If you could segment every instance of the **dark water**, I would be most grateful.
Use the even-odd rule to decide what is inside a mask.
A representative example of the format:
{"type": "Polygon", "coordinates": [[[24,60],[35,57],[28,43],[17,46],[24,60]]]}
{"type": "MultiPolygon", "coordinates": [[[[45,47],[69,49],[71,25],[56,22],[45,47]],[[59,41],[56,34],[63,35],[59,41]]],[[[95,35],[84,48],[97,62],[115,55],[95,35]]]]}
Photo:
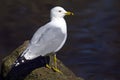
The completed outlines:
{"type": "Polygon", "coordinates": [[[48,11],[45,4],[57,4],[63,6],[68,10],[72,10],[75,14],[74,16],[70,16],[65,18],[67,20],[68,26],[68,38],[66,43],[63,49],[59,52],[58,51],[58,56],[72,71],[76,73],[76,75],[84,78],[87,80],[120,80],[120,36],[119,38],[120,30],[120,7],[119,5],[120,1],[118,0],[71,0],[63,1],[57,0],[59,1],[53,1],[49,2],[46,0],[42,2],[38,1],[37,0],[28,2],[26,1],[10,0],[6,2],[1,0],[1,6],[0,10],[2,11],[0,14],[0,37],[1,35],[0,44],[0,55],[7,55],[24,41],[31,38],[33,33],[38,29],[38,25],[42,25],[47,22],[49,17],[48,12],[48,11]]]}

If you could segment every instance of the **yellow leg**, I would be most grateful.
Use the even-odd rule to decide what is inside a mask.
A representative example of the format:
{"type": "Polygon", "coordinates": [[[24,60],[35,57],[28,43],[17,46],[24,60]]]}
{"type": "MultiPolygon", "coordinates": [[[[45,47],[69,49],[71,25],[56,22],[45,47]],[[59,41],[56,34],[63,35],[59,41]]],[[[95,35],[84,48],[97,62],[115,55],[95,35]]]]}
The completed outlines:
{"type": "Polygon", "coordinates": [[[54,54],[54,65],[56,69],[57,67],[57,61],[56,54],[54,54]]]}
{"type": "Polygon", "coordinates": [[[54,54],[54,65],[53,70],[59,73],[63,73],[57,68],[57,61],[56,54],[54,54]]]}

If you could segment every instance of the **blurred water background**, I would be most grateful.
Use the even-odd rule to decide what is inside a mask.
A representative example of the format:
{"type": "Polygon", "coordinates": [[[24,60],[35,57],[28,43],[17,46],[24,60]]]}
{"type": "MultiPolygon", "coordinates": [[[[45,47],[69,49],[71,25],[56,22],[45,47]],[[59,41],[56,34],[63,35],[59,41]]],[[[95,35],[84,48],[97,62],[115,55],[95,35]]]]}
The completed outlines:
{"type": "Polygon", "coordinates": [[[59,51],[57,56],[61,59],[66,66],[67,66],[78,76],[85,78],[85,80],[120,80],[120,27],[120,1],[118,0],[46,0],[42,1],[38,0],[0,0],[0,60],[1,60],[6,56],[10,54],[13,50],[22,44],[25,40],[29,40],[37,29],[44,24],[49,21],[49,12],[48,5],[58,5],[62,6],[67,10],[73,11],[76,14],[73,16],[65,17],[66,20],[68,25],[68,38],[66,43],[64,47],[59,51]]]}

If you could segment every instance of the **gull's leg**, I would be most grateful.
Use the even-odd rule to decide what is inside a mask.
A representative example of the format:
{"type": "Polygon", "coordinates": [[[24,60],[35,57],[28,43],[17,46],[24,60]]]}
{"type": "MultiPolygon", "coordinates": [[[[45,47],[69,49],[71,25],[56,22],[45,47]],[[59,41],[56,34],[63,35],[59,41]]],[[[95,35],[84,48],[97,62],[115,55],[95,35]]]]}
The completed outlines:
{"type": "Polygon", "coordinates": [[[45,59],[46,65],[45,66],[46,68],[51,69],[51,65],[50,67],[46,58],[45,59]]]}
{"type": "Polygon", "coordinates": [[[54,54],[54,65],[57,70],[57,61],[56,54],[54,54]]]}
{"type": "Polygon", "coordinates": [[[54,54],[54,65],[53,70],[59,73],[63,73],[57,68],[57,61],[56,54],[54,54]]]}

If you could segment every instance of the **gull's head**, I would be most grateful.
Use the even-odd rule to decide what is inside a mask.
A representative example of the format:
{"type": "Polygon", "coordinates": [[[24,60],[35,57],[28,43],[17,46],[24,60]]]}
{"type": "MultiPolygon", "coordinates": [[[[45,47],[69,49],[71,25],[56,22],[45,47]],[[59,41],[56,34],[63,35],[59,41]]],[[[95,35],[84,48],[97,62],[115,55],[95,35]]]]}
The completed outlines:
{"type": "Polygon", "coordinates": [[[54,17],[58,18],[62,18],[66,15],[73,15],[73,13],[65,10],[65,9],[59,6],[52,8],[51,11],[51,18],[54,17]]]}

